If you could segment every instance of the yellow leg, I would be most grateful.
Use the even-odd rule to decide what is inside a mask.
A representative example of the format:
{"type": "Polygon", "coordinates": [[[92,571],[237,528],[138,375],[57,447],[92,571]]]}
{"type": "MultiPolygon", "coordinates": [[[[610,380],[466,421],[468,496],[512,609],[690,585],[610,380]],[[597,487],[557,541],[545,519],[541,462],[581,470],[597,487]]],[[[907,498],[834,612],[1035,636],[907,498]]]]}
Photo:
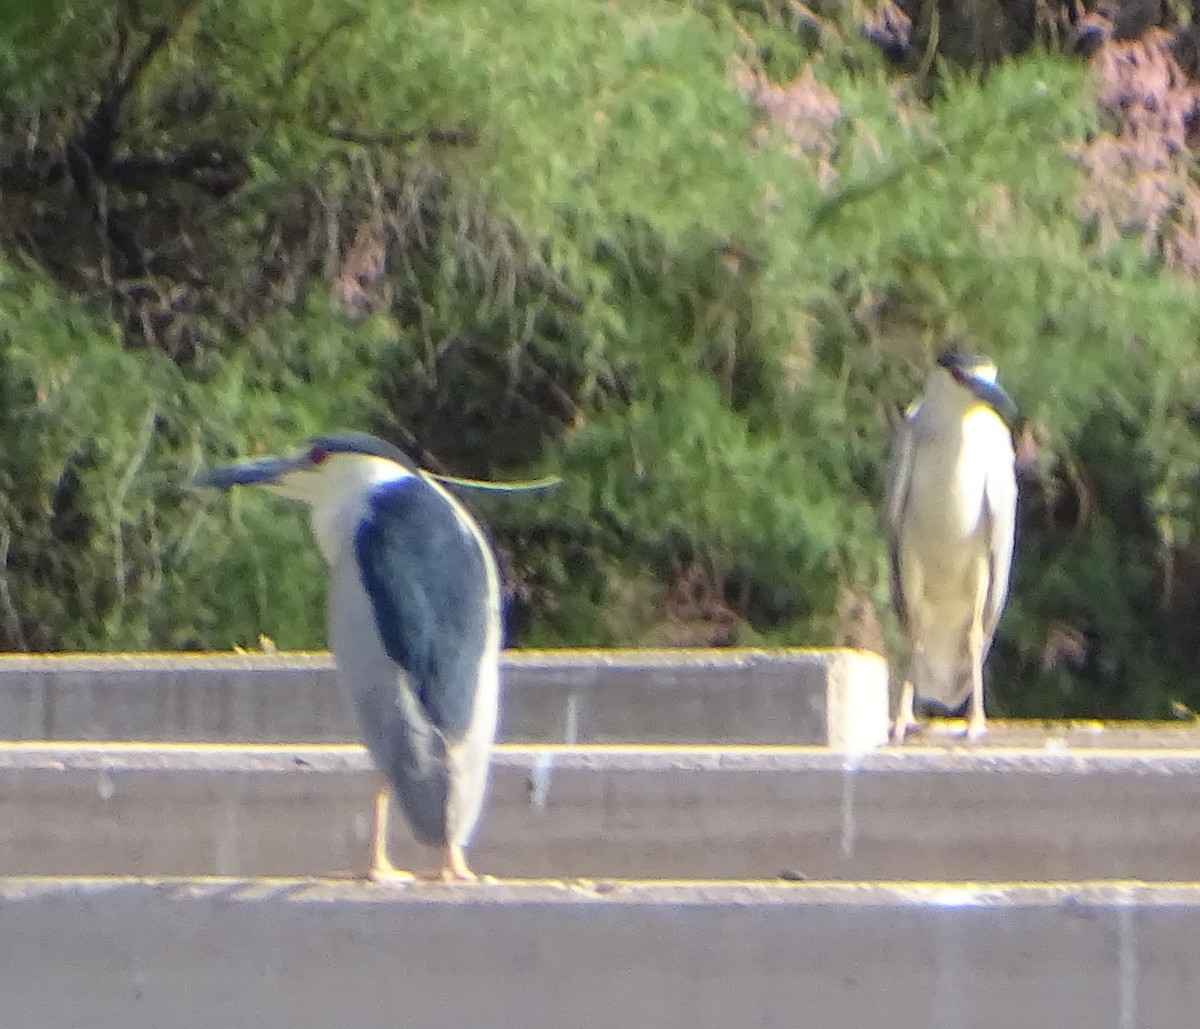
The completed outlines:
{"type": "Polygon", "coordinates": [[[987,732],[984,703],[983,670],[983,613],[987,590],[988,571],[984,565],[980,573],[980,585],[976,591],[976,602],[968,638],[968,650],[972,679],[972,689],[969,708],[966,738],[971,742],[978,742],[987,732]]]}
{"type": "Polygon", "coordinates": [[[446,845],[441,872],[442,881],[473,882],[478,880],[476,874],[469,868],[461,846],[452,843],[446,845]]]}
{"type": "Polygon", "coordinates": [[[914,687],[910,676],[904,682],[899,700],[896,718],[893,724],[892,735],[892,742],[898,744],[903,743],[911,730],[916,727],[916,723],[914,711],[914,687]]]}
{"type": "Polygon", "coordinates": [[[461,847],[456,844],[447,844],[443,851],[443,857],[441,866],[427,873],[418,873],[417,878],[425,882],[455,883],[474,882],[479,881],[479,877],[470,869],[466,861],[461,847]]]}
{"type": "Polygon", "coordinates": [[[978,633],[973,632],[970,644],[970,654],[972,674],[972,692],[969,704],[967,739],[971,742],[977,742],[985,736],[987,731],[983,691],[982,666],[982,642],[978,633]]]}
{"type": "Polygon", "coordinates": [[[378,791],[375,800],[371,844],[371,865],[368,875],[371,880],[377,882],[411,882],[415,877],[410,873],[393,866],[388,856],[388,821],[391,801],[390,790],[386,785],[378,791]]]}
{"type": "Polygon", "coordinates": [[[371,845],[371,866],[368,877],[374,882],[411,882],[417,880],[428,882],[476,882],[479,878],[470,869],[461,846],[452,843],[445,846],[441,866],[430,872],[415,874],[395,867],[388,858],[388,825],[391,803],[390,787],[385,786],[378,791],[375,801],[371,845]]]}

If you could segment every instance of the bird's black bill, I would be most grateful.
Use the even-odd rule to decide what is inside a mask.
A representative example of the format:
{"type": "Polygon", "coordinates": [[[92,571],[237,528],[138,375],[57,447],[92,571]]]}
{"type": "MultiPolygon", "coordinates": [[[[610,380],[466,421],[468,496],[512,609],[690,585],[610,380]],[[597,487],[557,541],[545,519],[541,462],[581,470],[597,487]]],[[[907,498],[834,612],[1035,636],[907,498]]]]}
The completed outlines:
{"type": "Polygon", "coordinates": [[[971,369],[988,363],[984,358],[965,354],[954,348],[941,352],[936,363],[943,368],[964,388],[970,391],[977,399],[991,407],[1011,430],[1015,431],[1019,418],[1019,413],[1016,404],[1000,385],[989,378],[984,378],[974,373],[971,369]]]}
{"type": "Polygon", "coordinates": [[[980,355],[967,353],[955,345],[942,351],[938,356],[936,360],[937,365],[950,371],[957,378],[960,373],[969,373],[970,368],[986,363],[985,358],[980,355]]]}
{"type": "Polygon", "coordinates": [[[193,487],[227,489],[240,485],[263,485],[273,482],[286,472],[294,467],[295,463],[291,458],[270,457],[250,461],[230,466],[208,470],[197,475],[192,481],[193,487]]]}

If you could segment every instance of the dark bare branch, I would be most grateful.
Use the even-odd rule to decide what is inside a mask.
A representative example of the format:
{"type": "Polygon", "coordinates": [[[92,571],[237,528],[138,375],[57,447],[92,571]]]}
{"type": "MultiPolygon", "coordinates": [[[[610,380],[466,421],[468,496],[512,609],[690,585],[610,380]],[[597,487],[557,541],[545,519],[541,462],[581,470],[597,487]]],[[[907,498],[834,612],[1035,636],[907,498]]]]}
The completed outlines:
{"type": "Polygon", "coordinates": [[[298,48],[289,57],[285,64],[284,81],[290,82],[306,69],[328,44],[336,34],[354,25],[362,20],[362,15],[358,13],[349,13],[336,20],[329,26],[306,48],[302,50],[298,48]]]}
{"type": "Polygon", "coordinates": [[[445,145],[468,146],[478,144],[478,135],[474,129],[466,126],[459,126],[447,129],[432,128],[420,131],[383,133],[364,133],[348,128],[335,128],[330,133],[331,137],[340,141],[363,146],[401,146],[420,141],[445,145]]]}

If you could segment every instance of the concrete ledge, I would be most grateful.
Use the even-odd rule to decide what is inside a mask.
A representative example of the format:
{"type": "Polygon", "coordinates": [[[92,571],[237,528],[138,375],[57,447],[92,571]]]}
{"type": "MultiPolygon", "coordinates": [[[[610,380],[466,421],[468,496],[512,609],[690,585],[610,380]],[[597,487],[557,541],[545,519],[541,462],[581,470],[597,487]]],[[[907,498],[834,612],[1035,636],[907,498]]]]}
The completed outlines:
{"type": "MultiPolygon", "coordinates": [[[[829,745],[839,750],[860,751],[882,744],[887,738],[888,695],[886,663],[877,655],[845,650],[777,650],[563,651],[508,652],[504,657],[501,732],[505,741],[567,743],[710,742],[829,745]]],[[[246,655],[66,655],[0,657],[0,732],[7,739],[289,742],[336,743],[358,741],[357,732],[328,654],[246,655]]]]}
{"type": "MultiPolygon", "coordinates": [[[[1200,752],[1107,752],[885,750],[850,758],[816,748],[605,748],[503,747],[495,754],[492,793],[472,854],[478,870],[504,877],[771,878],[785,872],[821,879],[913,879],[1050,880],[1084,878],[1190,879],[1200,870],[1200,752]]],[[[16,744],[0,748],[0,874],[275,875],[362,876],[366,869],[366,843],[375,777],[365,753],[358,747],[133,746],[16,744]]],[[[398,818],[393,826],[394,857],[405,866],[426,867],[430,862],[398,818]]]]}
{"type": "Polygon", "coordinates": [[[85,1025],[92,1029],[210,1029],[214,1026],[311,1029],[345,1026],[595,1028],[773,1026],[1016,1029],[1044,1026],[1102,1029],[1177,1029],[1194,1024],[1200,989],[1193,972],[1200,929],[1200,887],[1125,883],[981,886],[969,883],[825,886],[619,884],[606,892],[547,884],[462,887],[378,887],[312,882],[177,882],[0,880],[0,992],[6,1024],[33,1029],[85,1025]]]}

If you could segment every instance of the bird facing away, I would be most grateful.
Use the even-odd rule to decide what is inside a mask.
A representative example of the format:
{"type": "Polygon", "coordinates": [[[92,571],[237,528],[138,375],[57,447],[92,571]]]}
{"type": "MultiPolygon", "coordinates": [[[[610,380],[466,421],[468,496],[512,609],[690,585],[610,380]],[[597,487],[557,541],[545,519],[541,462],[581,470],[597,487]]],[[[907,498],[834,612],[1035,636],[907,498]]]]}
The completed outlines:
{"type": "Polygon", "coordinates": [[[969,706],[967,737],[975,741],[986,732],[982,671],[1006,598],[1014,540],[1017,493],[1012,432],[1017,408],[997,382],[997,369],[988,360],[946,350],[929,373],[920,403],[908,413],[894,440],[888,474],[885,531],[890,560],[893,606],[908,643],[908,661],[892,738],[901,743],[915,724],[914,699],[950,714],[969,706]]]}
{"type": "MultiPolygon", "coordinates": [[[[327,629],[339,676],[355,707],[361,734],[372,759],[398,797],[416,838],[442,850],[441,866],[432,877],[454,882],[474,879],[463,853],[482,808],[497,722],[500,627],[499,577],[494,556],[477,523],[441,485],[390,444],[364,434],[312,438],[295,456],[264,458],[202,473],[195,484],[223,488],[253,484],[309,506],[312,531],[331,572],[327,629]]],[[[371,877],[377,879],[411,878],[391,865],[387,855],[388,788],[377,793],[372,834],[371,877]]]]}

